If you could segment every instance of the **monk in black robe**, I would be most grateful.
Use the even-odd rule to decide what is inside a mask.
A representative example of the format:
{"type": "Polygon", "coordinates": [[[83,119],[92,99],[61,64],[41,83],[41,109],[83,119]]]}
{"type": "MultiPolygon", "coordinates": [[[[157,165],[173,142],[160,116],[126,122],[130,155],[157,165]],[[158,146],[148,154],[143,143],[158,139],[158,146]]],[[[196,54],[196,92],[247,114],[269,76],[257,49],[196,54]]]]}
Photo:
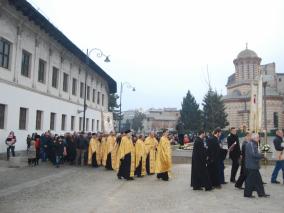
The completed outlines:
{"type": "Polygon", "coordinates": [[[208,169],[211,182],[213,187],[218,189],[221,188],[220,177],[219,179],[220,169],[220,157],[221,153],[219,142],[219,138],[221,134],[221,130],[220,128],[216,128],[213,133],[213,136],[209,138],[207,143],[208,149],[207,148],[208,162],[208,169]]]}
{"type": "Polygon", "coordinates": [[[193,190],[202,190],[202,187],[205,187],[205,190],[208,191],[212,190],[212,185],[209,176],[208,170],[206,164],[207,158],[206,149],[203,141],[205,136],[205,132],[204,130],[200,130],[198,135],[200,135],[195,139],[194,146],[192,156],[192,160],[191,181],[191,187],[193,187],[193,190]]]}
{"type": "Polygon", "coordinates": [[[132,141],[131,132],[132,131],[128,130],[124,132],[126,135],[122,137],[121,142],[118,149],[117,154],[117,165],[118,171],[117,176],[120,180],[123,176],[124,179],[129,180],[134,180],[135,162],[135,148],[132,141]]]}

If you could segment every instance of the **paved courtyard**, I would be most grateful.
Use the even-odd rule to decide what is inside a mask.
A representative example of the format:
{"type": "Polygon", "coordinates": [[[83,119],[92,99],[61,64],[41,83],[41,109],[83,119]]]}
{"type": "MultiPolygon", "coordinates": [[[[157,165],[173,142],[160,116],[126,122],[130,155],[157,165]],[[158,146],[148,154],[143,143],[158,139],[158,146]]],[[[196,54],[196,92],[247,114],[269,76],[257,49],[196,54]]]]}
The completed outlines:
{"type": "MultiPolygon", "coordinates": [[[[54,168],[49,164],[43,164],[34,168],[7,168],[4,161],[0,161],[0,213],[24,213],[77,212],[88,213],[113,212],[117,213],[122,212],[192,212],[196,213],[209,212],[239,213],[240,212],[269,213],[273,212],[278,213],[283,212],[284,208],[284,185],[273,185],[269,184],[265,185],[266,192],[272,195],[269,199],[265,198],[245,199],[243,196],[243,191],[235,189],[233,184],[227,184],[220,190],[215,190],[211,192],[199,191],[194,191],[189,187],[190,179],[190,164],[175,164],[173,170],[173,177],[171,181],[167,182],[159,181],[154,176],[150,176],[130,181],[118,180],[113,171],[106,171],[102,168],[96,169],[85,167],[75,167],[66,165],[58,169],[54,168]]],[[[262,168],[261,172],[265,182],[269,182],[272,166],[267,166],[262,168]]],[[[228,181],[230,168],[228,165],[226,169],[226,178],[228,181]]]]}

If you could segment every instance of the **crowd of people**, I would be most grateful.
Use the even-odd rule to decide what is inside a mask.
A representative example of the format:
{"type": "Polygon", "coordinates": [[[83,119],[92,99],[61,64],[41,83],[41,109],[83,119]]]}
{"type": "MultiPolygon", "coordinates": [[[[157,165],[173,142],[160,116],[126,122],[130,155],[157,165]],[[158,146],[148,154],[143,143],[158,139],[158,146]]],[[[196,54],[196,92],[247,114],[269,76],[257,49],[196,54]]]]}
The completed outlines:
{"type": "MultiPolygon", "coordinates": [[[[37,166],[40,159],[44,162],[48,161],[58,168],[64,163],[80,166],[82,165],[89,166],[96,168],[102,166],[109,170],[115,170],[119,179],[133,180],[134,176],[141,177],[149,175],[157,174],[157,178],[167,181],[169,180],[169,173],[172,167],[171,156],[171,140],[173,136],[169,134],[169,130],[164,130],[160,138],[153,130],[145,139],[144,135],[135,135],[129,130],[117,135],[113,132],[109,134],[97,133],[86,133],[82,132],[78,133],[61,135],[52,134],[48,131],[41,135],[35,133],[26,137],[27,147],[28,164],[31,166],[37,166]]],[[[5,143],[10,145],[7,149],[7,159],[9,159],[11,149],[14,157],[14,147],[17,139],[11,131],[5,143]],[[13,149],[9,148],[13,145],[13,149]]]]}
{"type": "MultiPolygon", "coordinates": [[[[192,186],[194,190],[203,190],[210,191],[214,189],[221,189],[223,184],[226,184],[224,174],[224,161],[228,153],[232,162],[230,178],[230,182],[234,183],[236,188],[244,190],[244,197],[253,198],[253,191],[256,191],[259,197],[267,197],[271,196],[265,193],[263,180],[259,171],[260,167],[260,160],[266,158],[264,154],[259,152],[259,144],[260,138],[258,133],[252,133],[246,132],[245,139],[241,147],[237,133],[236,128],[232,127],[227,138],[227,147],[225,148],[220,139],[221,133],[221,128],[216,128],[211,136],[207,138],[204,130],[199,131],[198,136],[195,140],[192,157],[191,187],[192,186]],[[241,164],[240,176],[236,179],[237,172],[240,165],[241,164]],[[245,182],[245,187],[242,186],[245,182]]],[[[276,164],[271,179],[271,184],[277,184],[281,183],[277,179],[278,173],[282,168],[283,176],[283,184],[284,182],[284,155],[283,130],[277,130],[275,139],[273,141],[276,152],[276,164]]]]}
{"type": "MultiPolygon", "coordinates": [[[[38,165],[39,159],[43,162],[49,161],[58,168],[61,164],[66,163],[79,166],[86,165],[96,168],[102,166],[109,170],[115,170],[118,179],[134,180],[134,176],[140,177],[157,174],[157,178],[168,182],[172,167],[172,160],[171,147],[172,141],[175,137],[169,134],[169,130],[164,130],[159,138],[154,131],[150,132],[146,139],[144,135],[135,135],[129,130],[128,130],[118,135],[111,131],[110,134],[96,133],[86,133],[82,132],[73,134],[67,133],[64,135],[53,135],[48,131],[41,135],[35,133],[27,136],[27,147],[28,161],[29,165],[34,166],[38,165]]],[[[266,157],[259,150],[259,137],[258,133],[246,133],[244,141],[241,146],[237,133],[236,128],[232,127],[227,138],[227,148],[222,142],[222,131],[219,127],[214,130],[212,135],[206,136],[205,130],[200,130],[194,138],[194,146],[192,156],[191,187],[195,190],[203,190],[210,191],[214,189],[221,189],[223,184],[227,184],[224,174],[224,161],[228,153],[232,162],[230,178],[230,182],[234,183],[236,188],[240,189],[244,189],[244,197],[255,197],[251,194],[256,191],[259,197],[270,197],[265,192],[261,175],[259,171],[260,167],[260,160],[266,157]],[[241,165],[240,174],[236,179],[237,171],[241,165]]],[[[271,183],[278,184],[277,177],[280,170],[283,172],[283,184],[284,182],[284,154],[283,131],[277,129],[275,138],[273,142],[276,152],[276,164],[271,177],[271,183]]],[[[6,140],[7,148],[7,159],[9,159],[11,150],[13,156],[15,156],[16,135],[11,131],[6,140]]],[[[185,136],[185,140],[188,144],[191,141],[185,136]]]]}

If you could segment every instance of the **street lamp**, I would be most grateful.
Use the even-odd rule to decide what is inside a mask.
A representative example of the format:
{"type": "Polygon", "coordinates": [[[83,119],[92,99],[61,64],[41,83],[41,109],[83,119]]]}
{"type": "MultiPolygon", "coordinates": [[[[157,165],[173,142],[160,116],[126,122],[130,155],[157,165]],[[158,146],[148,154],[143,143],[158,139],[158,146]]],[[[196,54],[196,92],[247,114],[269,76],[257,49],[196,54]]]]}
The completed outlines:
{"type": "Polygon", "coordinates": [[[267,107],[266,103],[267,105],[266,101],[267,97],[266,96],[266,92],[267,82],[265,82],[267,81],[263,82],[263,86],[264,90],[263,89],[264,104],[264,121],[265,137],[265,144],[267,144],[267,107]]]}
{"type": "Polygon", "coordinates": [[[128,88],[132,90],[133,92],[137,91],[135,90],[135,86],[134,88],[130,83],[126,82],[122,83],[121,81],[120,92],[120,101],[119,108],[120,106],[119,113],[119,132],[121,132],[121,126],[122,114],[121,110],[122,104],[122,99],[123,87],[124,85],[128,88]]]}
{"type": "Polygon", "coordinates": [[[87,67],[85,75],[85,80],[84,84],[85,82],[84,89],[84,99],[83,116],[83,132],[85,132],[85,120],[87,107],[86,100],[87,84],[87,71],[89,63],[89,57],[92,52],[95,51],[97,52],[96,56],[99,57],[100,57],[104,56],[105,58],[104,62],[108,63],[109,61],[110,63],[109,56],[105,55],[102,51],[103,50],[96,48],[94,48],[90,50],[88,49],[87,48],[86,57],[86,62],[85,60],[87,67]]]}
{"type": "Polygon", "coordinates": [[[262,79],[263,81],[263,90],[264,106],[264,121],[265,137],[265,144],[267,144],[267,96],[266,91],[267,85],[269,81],[273,80],[273,77],[270,75],[264,75],[262,79]]]}

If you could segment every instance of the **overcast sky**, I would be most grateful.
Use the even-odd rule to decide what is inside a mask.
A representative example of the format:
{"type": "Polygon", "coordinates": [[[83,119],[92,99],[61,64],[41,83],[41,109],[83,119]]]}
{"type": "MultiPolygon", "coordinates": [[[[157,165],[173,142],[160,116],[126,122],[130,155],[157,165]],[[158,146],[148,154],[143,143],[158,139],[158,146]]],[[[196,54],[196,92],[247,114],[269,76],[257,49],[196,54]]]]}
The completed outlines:
{"type": "Polygon", "coordinates": [[[91,58],[100,66],[117,82],[119,94],[121,82],[128,82],[136,88],[136,93],[124,87],[122,102],[122,110],[131,109],[156,107],[154,108],[173,107],[180,108],[182,100],[188,89],[195,97],[201,105],[204,94],[208,91],[206,67],[208,63],[209,76],[212,88],[225,95],[226,91],[226,84],[228,76],[234,72],[233,60],[237,57],[238,53],[244,49],[247,41],[248,48],[254,50],[262,60],[262,64],[276,62],[276,72],[284,73],[284,1],[280,0],[193,0],[84,0],[77,1],[72,0],[28,0],[74,43],[85,52],[87,48],[101,48],[105,54],[110,55],[111,63],[104,63],[102,58],[98,58],[94,53],[91,58]]]}

